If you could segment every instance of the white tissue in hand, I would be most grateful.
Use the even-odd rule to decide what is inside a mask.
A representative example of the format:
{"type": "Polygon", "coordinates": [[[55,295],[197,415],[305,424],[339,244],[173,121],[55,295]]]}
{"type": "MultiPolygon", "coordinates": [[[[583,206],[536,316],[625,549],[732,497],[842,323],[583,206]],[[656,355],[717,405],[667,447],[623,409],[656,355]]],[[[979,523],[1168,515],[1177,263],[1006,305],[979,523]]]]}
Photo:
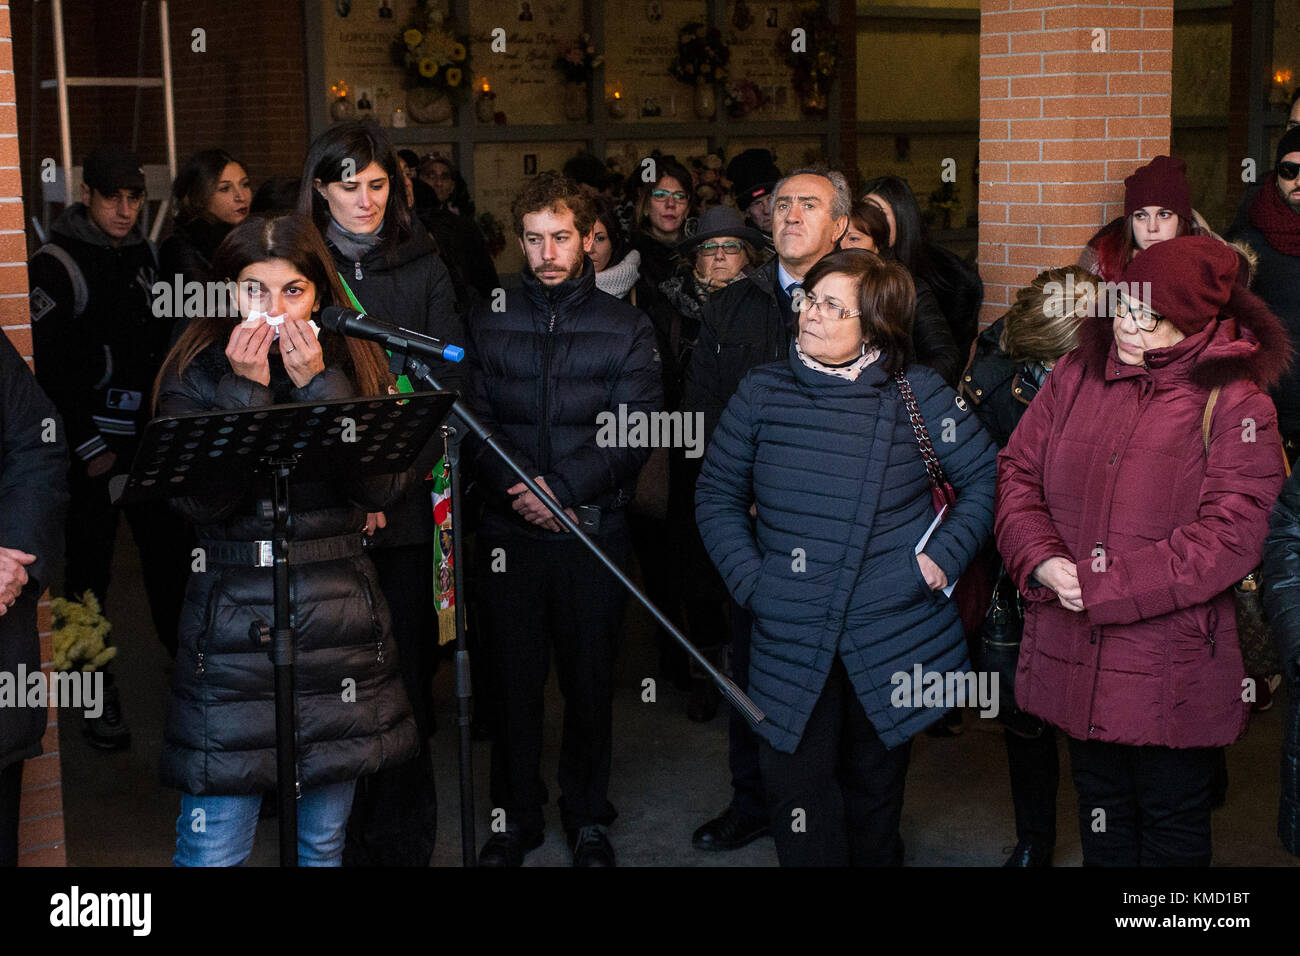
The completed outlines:
{"type": "MultiPolygon", "coordinates": [[[[281,314],[273,316],[266,312],[252,310],[248,315],[243,324],[251,327],[264,320],[267,325],[275,329],[273,341],[280,337],[280,327],[287,318],[287,314],[281,314]]],[[[317,323],[313,320],[309,320],[309,324],[315,336],[319,337],[320,329],[317,323]]]]}

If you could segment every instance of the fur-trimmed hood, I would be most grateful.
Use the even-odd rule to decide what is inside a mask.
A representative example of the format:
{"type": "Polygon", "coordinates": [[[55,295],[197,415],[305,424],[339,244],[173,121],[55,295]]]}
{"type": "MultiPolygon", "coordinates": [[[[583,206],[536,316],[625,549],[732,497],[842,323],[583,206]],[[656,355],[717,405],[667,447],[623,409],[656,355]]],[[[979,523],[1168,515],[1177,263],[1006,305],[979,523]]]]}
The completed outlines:
{"type": "MultiPolygon", "coordinates": [[[[1151,350],[1146,368],[1160,369],[1188,362],[1188,375],[1193,382],[1205,388],[1212,388],[1248,378],[1266,391],[1277,383],[1292,361],[1292,347],[1283,323],[1260,298],[1236,284],[1220,316],[1209,321],[1204,329],[1165,349],[1151,350]]],[[[1115,346],[1111,317],[1098,315],[1080,324],[1079,350],[1108,377],[1123,377],[1125,370],[1139,368],[1121,363],[1115,346]]]]}

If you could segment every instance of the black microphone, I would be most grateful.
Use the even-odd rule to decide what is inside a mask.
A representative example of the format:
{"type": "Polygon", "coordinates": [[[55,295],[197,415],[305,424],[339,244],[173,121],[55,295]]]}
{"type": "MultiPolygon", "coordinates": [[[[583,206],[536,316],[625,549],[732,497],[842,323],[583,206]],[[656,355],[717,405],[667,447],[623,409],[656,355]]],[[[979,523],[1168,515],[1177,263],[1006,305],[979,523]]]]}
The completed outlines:
{"type": "Polygon", "coordinates": [[[319,323],[322,328],[348,336],[374,341],[393,352],[416,353],[453,362],[461,362],[465,354],[462,347],[444,342],[434,337],[403,328],[392,326],[375,319],[363,312],[339,306],[331,306],[320,310],[319,323]]]}

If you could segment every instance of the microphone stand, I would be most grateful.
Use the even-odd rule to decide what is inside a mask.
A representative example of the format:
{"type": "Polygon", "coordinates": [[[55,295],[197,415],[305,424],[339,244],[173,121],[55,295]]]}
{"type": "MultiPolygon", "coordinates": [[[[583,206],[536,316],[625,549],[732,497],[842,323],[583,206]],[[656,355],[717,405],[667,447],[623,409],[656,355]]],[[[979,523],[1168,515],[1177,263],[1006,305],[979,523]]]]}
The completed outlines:
{"type": "MultiPolygon", "coordinates": [[[[465,603],[460,518],[459,447],[464,435],[457,426],[457,421],[483,442],[547,508],[558,521],[600,560],[630,594],[642,604],[655,620],[686,652],[714,682],[722,696],[756,729],[766,716],[733,681],[714,666],[649,598],[521,467],[458,397],[453,403],[447,420],[442,426],[450,475],[452,501],[453,577],[456,634],[455,675],[459,730],[462,855],[463,866],[476,866],[476,840],[473,813],[472,761],[469,704],[471,696],[469,657],[465,637],[465,603]]],[[[390,368],[394,374],[405,374],[424,383],[430,390],[443,391],[427,361],[419,355],[392,349],[390,353],[390,368]]]]}

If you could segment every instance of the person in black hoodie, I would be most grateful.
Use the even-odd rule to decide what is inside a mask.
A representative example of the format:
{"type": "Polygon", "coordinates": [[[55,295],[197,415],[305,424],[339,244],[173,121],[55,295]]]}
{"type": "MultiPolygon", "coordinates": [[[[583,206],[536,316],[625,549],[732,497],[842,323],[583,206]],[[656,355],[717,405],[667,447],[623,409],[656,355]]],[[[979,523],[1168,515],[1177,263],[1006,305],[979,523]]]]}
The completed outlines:
{"type": "MultiPolygon", "coordinates": [[[[380,127],[363,121],[345,121],[328,128],[309,148],[299,194],[299,212],[310,216],[322,233],[344,284],[371,317],[455,344],[466,341],[448,272],[427,232],[410,214],[397,155],[380,127]]],[[[398,501],[368,518],[367,532],[374,535],[372,552],[381,588],[389,604],[405,681],[420,733],[421,753],[415,760],[360,782],[344,862],[392,865],[428,865],[437,828],[434,783],[426,741],[432,730],[432,676],[436,666],[437,628],[433,578],[435,526],[431,502],[431,481],[416,481],[398,501]]],[[[427,475],[442,456],[442,439],[434,438],[417,459],[419,475],[427,475]]],[[[463,383],[463,371],[450,362],[433,369],[442,388],[457,390],[463,383]]]]}
{"type": "Polygon", "coordinates": [[[194,154],[181,169],[172,186],[175,220],[173,233],[160,247],[160,271],[165,282],[171,282],[178,273],[184,281],[209,281],[212,256],[216,248],[233,227],[243,221],[250,213],[251,185],[245,168],[232,156],[223,149],[209,149],[194,154]]]}
{"type": "MultiPolygon", "coordinates": [[[[67,477],[68,460],[66,439],[56,411],[7,337],[0,333],[0,672],[13,675],[23,666],[30,674],[39,672],[41,660],[37,626],[37,607],[40,597],[62,560],[64,519],[68,502],[67,477]]],[[[48,712],[46,707],[11,707],[0,707],[0,868],[16,866],[20,796],[24,761],[41,753],[48,712]]]]}
{"type": "MultiPolygon", "coordinates": [[[[53,225],[50,241],[29,260],[30,300],[36,378],[62,415],[72,456],[69,477],[71,497],[67,524],[63,595],[78,600],[85,591],[93,591],[106,612],[117,526],[123,510],[140,554],[142,576],[156,633],[171,655],[175,654],[182,593],[190,568],[191,534],[180,518],[152,505],[115,506],[109,492],[112,477],[129,471],[148,416],[148,393],[168,348],[173,322],[153,296],[157,269],[156,252],[137,224],[145,198],[145,179],[137,155],[119,146],[100,146],[85,159],[81,202],[70,205],[53,225]]],[[[127,749],[131,741],[112,671],[107,672],[103,713],[83,721],[83,731],[91,745],[104,750],[127,749]]]]}
{"type": "MultiPolygon", "coordinates": [[[[512,204],[513,221],[528,267],[521,272],[522,289],[507,292],[504,312],[481,306],[472,321],[470,405],[496,439],[617,563],[626,564],[630,548],[626,508],[650,449],[607,434],[601,419],[626,415],[629,422],[662,409],[662,391],[651,324],[646,314],[596,289],[595,270],[585,254],[596,218],[590,200],[571,179],[545,172],[530,182],[512,204]]],[[[549,648],[553,644],[565,711],[559,770],[560,812],[576,866],[614,866],[615,856],[605,830],[617,814],[608,797],[611,762],[614,659],[626,596],[619,583],[489,449],[476,442],[466,448],[467,461],[476,474],[486,506],[477,541],[483,636],[495,682],[491,804],[505,811],[505,829],[489,838],[480,855],[480,865],[515,866],[544,839],[543,808],[548,798],[540,772],[549,648]]]]}

